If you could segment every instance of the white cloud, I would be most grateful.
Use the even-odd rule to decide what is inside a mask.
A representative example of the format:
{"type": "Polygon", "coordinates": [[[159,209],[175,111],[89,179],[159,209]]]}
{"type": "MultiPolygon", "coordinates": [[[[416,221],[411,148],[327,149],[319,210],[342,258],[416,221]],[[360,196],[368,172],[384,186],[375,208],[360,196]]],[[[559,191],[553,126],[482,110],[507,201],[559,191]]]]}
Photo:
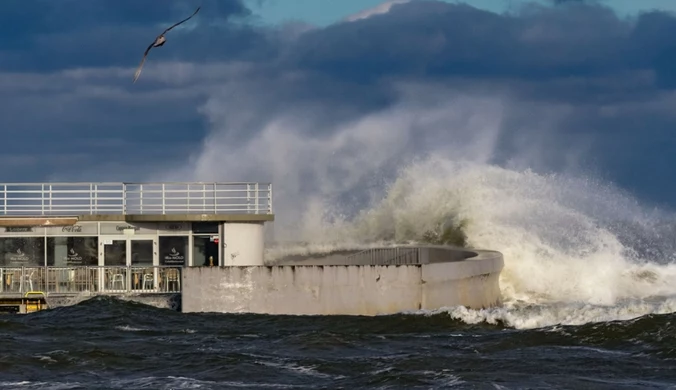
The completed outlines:
{"type": "Polygon", "coordinates": [[[412,0],[390,0],[375,6],[377,7],[370,8],[348,16],[343,19],[345,21],[351,22],[368,18],[376,15],[388,13],[393,5],[407,3],[412,0]]]}

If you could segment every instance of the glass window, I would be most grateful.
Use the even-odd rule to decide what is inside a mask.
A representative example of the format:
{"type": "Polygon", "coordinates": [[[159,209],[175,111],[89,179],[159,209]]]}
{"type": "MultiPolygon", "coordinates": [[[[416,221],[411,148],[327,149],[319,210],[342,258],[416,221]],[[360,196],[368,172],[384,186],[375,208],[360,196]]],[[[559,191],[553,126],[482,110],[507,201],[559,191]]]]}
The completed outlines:
{"type": "Polygon", "coordinates": [[[98,237],[47,237],[47,265],[58,267],[83,266],[98,266],[98,237]]]}
{"type": "Polygon", "coordinates": [[[161,236],[159,239],[160,263],[161,265],[176,266],[182,266],[187,265],[189,238],[188,236],[161,236]]]}
{"type": "Polygon", "coordinates": [[[153,266],[153,240],[140,240],[136,239],[131,241],[131,266],[153,266]]]}
{"type": "Polygon", "coordinates": [[[104,244],[104,266],[126,266],[126,240],[113,240],[108,244],[104,244]]]}
{"type": "Polygon", "coordinates": [[[4,267],[27,267],[44,266],[45,262],[44,249],[45,241],[44,237],[6,237],[0,239],[0,261],[4,267]]]}

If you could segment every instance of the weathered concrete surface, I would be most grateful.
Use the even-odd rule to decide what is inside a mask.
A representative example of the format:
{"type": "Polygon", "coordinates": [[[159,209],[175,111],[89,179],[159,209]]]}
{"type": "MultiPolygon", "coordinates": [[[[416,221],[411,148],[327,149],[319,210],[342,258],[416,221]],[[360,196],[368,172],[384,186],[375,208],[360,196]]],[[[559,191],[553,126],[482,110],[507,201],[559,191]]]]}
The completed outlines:
{"type": "Polygon", "coordinates": [[[283,265],[360,265],[358,264],[351,264],[346,260],[347,256],[355,253],[362,252],[359,250],[353,250],[349,251],[339,251],[322,254],[304,255],[295,255],[287,256],[270,263],[264,264],[269,266],[278,265],[276,266],[283,265]]]}
{"type": "Polygon", "coordinates": [[[423,294],[422,309],[431,310],[449,306],[458,306],[450,303],[461,303],[461,305],[476,309],[496,306],[501,303],[501,294],[499,284],[500,272],[504,266],[503,256],[498,252],[490,251],[480,251],[477,256],[461,261],[445,262],[437,261],[422,266],[423,294]]]}
{"type": "Polygon", "coordinates": [[[425,255],[425,263],[410,265],[296,265],[235,267],[188,267],[183,272],[182,312],[256,313],[265,314],[313,315],[372,315],[391,314],[422,309],[430,310],[455,306],[464,306],[477,309],[500,305],[499,275],[504,265],[502,256],[499,252],[487,251],[464,251],[460,255],[448,249],[446,258],[442,254],[443,248],[434,248],[425,255]]]}
{"type": "Polygon", "coordinates": [[[366,315],[389,314],[418,308],[421,301],[421,290],[420,267],[390,266],[254,266],[250,267],[190,267],[183,272],[182,312],[213,312],[314,315],[342,314],[353,315],[366,315]]]}

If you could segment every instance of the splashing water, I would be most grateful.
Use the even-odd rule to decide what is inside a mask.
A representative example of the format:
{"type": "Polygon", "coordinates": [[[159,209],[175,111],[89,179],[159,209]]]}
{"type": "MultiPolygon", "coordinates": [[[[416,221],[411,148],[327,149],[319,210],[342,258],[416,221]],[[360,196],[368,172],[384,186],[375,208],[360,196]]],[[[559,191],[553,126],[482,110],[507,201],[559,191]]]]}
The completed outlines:
{"type": "Polygon", "coordinates": [[[213,124],[212,133],[193,163],[172,175],[173,180],[185,175],[202,180],[215,180],[227,166],[229,179],[268,178],[276,183],[275,200],[278,245],[268,246],[266,260],[272,262],[286,255],[305,255],[420,241],[425,233],[463,225],[467,246],[502,251],[506,263],[500,281],[505,304],[502,308],[483,311],[448,309],[453,316],[469,322],[500,320],[518,328],[636,317],[648,313],[673,311],[676,286],[670,282],[676,274],[674,263],[676,228],[665,211],[650,213],[632,197],[609,184],[578,174],[543,174],[528,170],[492,165],[495,161],[538,168],[544,171],[573,170],[579,147],[555,131],[557,122],[571,113],[567,108],[543,103],[533,110],[533,101],[525,103],[491,88],[489,93],[426,85],[406,85],[398,90],[395,105],[350,121],[328,125],[303,115],[303,110],[272,114],[259,124],[241,125],[242,112],[267,112],[255,95],[248,110],[241,110],[226,85],[225,92],[211,98],[204,111],[213,124]],[[512,118],[527,118],[524,125],[512,128],[505,124],[512,118]],[[255,132],[257,136],[239,141],[238,132],[255,132]],[[385,189],[374,183],[380,180],[391,183],[385,189]],[[337,202],[338,194],[347,194],[347,201],[337,202]]]}
{"type": "Polygon", "coordinates": [[[437,156],[407,166],[388,190],[384,198],[351,220],[342,220],[336,217],[322,229],[313,228],[308,240],[316,244],[312,250],[364,247],[419,240],[421,233],[441,224],[468,221],[465,230],[470,247],[498,250],[504,254],[505,264],[500,281],[505,304],[502,308],[476,311],[462,308],[447,309],[452,316],[470,323],[481,321],[501,321],[516,327],[535,327],[562,323],[571,324],[632,318],[649,313],[668,313],[676,310],[676,266],[673,262],[673,241],[653,241],[662,257],[647,258],[640,255],[633,238],[654,236],[658,221],[650,215],[631,197],[608,185],[588,179],[557,175],[541,175],[528,170],[517,171],[480,163],[453,161],[437,156]],[[633,233],[626,231],[628,224],[633,225],[633,233]]]}

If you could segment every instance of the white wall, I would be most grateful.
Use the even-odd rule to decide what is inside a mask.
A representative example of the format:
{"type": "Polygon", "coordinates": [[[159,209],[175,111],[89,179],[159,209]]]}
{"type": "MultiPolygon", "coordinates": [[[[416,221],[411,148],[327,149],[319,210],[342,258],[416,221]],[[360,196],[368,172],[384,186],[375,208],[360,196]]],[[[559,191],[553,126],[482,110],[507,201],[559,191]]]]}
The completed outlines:
{"type": "Polygon", "coordinates": [[[445,307],[464,306],[478,309],[500,304],[499,276],[504,264],[501,253],[486,251],[466,260],[418,265],[386,266],[332,265],[297,265],[234,267],[191,267],[183,270],[182,312],[252,313],[304,315],[368,315],[391,314],[422,309],[432,310],[445,307]]]}
{"type": "Polygon", "coordinates": [[[334,314],[367,315],[388,314],[416,308],[421,299],[420,267],[372,266],[256,266],[252,267],[211,267],[185,268],[183,276],[182,307],[183,312],[217,312],[240,313],[318,315],[334,314]]]}
{"type": "Polygon", "coordinates": [[[501,304],[501,294],[499,284],[500,272],[504,266],[503,256],[497,252],[484,251],[476,257],[461,261],[432,263],[423,265],[422,269],[423,289],[423,300],[420,306],[424,309],[431,310],[454,305],[449,303],[460,303],[464,306],[477,309],[495,306],[501,304]]]}
{"type": "Polygon", "coordinates": [[[239,266],[264,265],[264,222],[227,222],[223,224],[223,236],[220,243],[223,253],[223,266],[239,266]]]}

